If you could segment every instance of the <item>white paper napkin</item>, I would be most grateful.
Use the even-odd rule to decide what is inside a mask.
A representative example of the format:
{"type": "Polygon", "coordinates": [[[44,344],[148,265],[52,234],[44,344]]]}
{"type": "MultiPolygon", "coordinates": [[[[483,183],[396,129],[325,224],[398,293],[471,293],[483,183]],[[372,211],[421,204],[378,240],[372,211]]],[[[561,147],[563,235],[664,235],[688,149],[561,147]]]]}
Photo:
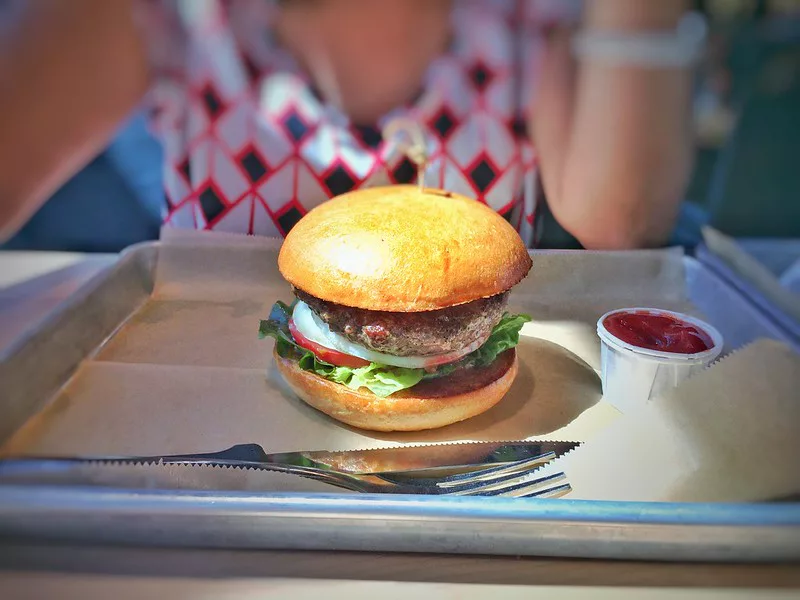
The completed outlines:
{"type": "Polygon", "coordinates": [[[591,440],[540,470],[536,475],[564,471],[573,489],[567,497],[571,499],[634,501],[755,501],[787,497],[800,493],[800,357],[782,344],[769,340],[760,340],[728,356],[659,398],[627,414],[591,440]]]}

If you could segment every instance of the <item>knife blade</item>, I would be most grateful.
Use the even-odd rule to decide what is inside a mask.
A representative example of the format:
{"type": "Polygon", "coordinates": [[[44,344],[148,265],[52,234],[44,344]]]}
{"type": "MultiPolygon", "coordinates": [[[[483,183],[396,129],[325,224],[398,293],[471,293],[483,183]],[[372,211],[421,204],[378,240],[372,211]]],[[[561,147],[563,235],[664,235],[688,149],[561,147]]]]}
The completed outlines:
{"type": "Polygon", "coordinates": [[[580,442],[558,441],[506,441],[502,442],[467,442],[405,446],[360,450],[330,451],[310,451],[266,453],[259,444],[240,444],[219,452],[173,455],[129,456],[37,457],[9,457],[0,460],[0,474],[31,468],[38,470],[56,469],[76,464],[125,464],[132,465],[165,464],[214,465],[234,468],[255,469],[272,464],[297,466],[362,474],[371,473],[422,471],[429,476],[442,469],[453,471],[503,464],[545,455],[558,457],[578,446],[580,442]]]}

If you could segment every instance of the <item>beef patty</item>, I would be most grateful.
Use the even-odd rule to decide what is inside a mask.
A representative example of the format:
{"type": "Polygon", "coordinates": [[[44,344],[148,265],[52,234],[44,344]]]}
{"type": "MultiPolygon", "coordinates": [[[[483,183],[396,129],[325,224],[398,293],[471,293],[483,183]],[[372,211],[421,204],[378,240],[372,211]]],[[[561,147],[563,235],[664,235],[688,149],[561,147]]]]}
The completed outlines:
{"type": "Polygon", "coordinates": [[[501,319],[506,307],[508,294],[504,293],[453,307],[431,311],[402,313],[398,312],[373,311],[345,306],[322,300],[295,288],[294,294],[309,306],[332,330],[355,342],[379,352],[400,356],[433,355],[458,351],[479,340],[485,340],[493,328],[501,319]]]}

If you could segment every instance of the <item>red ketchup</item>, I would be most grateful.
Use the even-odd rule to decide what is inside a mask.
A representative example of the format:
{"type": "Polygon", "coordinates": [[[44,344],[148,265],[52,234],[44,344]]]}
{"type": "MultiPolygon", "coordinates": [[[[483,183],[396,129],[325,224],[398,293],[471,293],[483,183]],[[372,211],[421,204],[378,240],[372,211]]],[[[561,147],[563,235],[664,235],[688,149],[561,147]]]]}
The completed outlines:
{"type": "Polygon", "coordinates": [[[639,311],[613,313],[603,320],[603,325],[608,332],[624,342],[637,347],[664,352],[683,354],[693,354],[705,351],[713,347],[713,341],[707,333],[696,326],[670,315],[639,311]]]}

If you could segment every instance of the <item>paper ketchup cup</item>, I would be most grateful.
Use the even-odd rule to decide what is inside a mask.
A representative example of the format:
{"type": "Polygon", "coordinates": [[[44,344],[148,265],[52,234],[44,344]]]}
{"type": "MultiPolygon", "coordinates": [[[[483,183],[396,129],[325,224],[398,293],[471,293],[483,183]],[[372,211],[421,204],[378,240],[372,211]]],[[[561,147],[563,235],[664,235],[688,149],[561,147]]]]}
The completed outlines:
{"type": "Polygon", "coordinates": [[[647,401],[674,387],[694,373],[703,369],[720,355],[723,345],[723,339],[720,333],[709,324],[688,315],[671,311],[651,308],[637,307],[614,310],[605,314],[597,321],[597,333],[601,340],[601,375],[604,398],[623,412],[647,401]]]}

